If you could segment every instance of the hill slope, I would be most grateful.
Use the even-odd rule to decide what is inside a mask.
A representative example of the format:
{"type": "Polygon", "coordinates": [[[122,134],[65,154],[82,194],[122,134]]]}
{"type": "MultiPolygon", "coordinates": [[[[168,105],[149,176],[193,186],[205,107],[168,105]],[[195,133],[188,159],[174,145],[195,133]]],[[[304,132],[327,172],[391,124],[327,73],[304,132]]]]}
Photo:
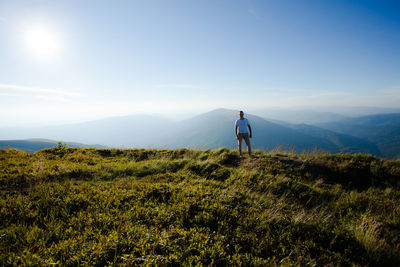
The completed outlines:
{"type": "MultiPolygon", "coordinates": [[[[222,146],[232,148],[238,146],[234,135],[233,126],[234,122],[237,118],[237,110],[218,109],[181,121],[174,121],[157,116],[140,115],[110,118],[83,123],[30,129],[0,129],[0,138],[12,137],[13,138],[26,138],[30,135],[59,140],[72,140],[85,143],[95,143],[117,147],[169,148],[179,148],[183,147],[194,148],[217,148],[222,146]]],[[[381,155],[375,144],[361,139],[332,132],[327,134],[325,130],[314,127],[312,132],[299,128],[295,128],[269,121],[255,115],[247,114],[254,131],[252,142],[254,148],[263,148],[268,150],[280,146],[295,148],[299,152],[306,150],[321,149],[332,152],[363,152],[381,155]]]]}
{"type": "Polygon", "coordinates": [[[200,150],[80,149],[59,147],[40,151],[33,154],[11,149],[0,151],[0,265],[109,265],[113,264],[128,265],[265,265],[398,266],[400,262],[400,161],[379,159],[369,155],[319,154],[270,154],[257,152],[255,158],[239,160],[237,152],[228,149],[200,150]]]}
{"type": "Polygon", "coordinates": [[[142,115],[125,116],[113,117],[97,120],[80,123],[30,128],[3,128],[0,132],[0,139],[24,139],[31,138],[32,136],[56,140],[73,140],[77,142],[93,144],[100,144],[108,146],[121,147],[127,146],[142,147],[152,143],[160,134],[160,130],[165,129],[169,129],[175,122],[160,116],[142,115]]]}
{"type": "MultiPolygon", "coordinates": [[[[375,145],[370,142],[344,134],[340,134],[327,130],[312,126],[303,125],[303,127],[291,125],[284,125],[269,121],[254,115],[248,114],[245,116],[249,119],[254,132],[252,142],[253,147],[257,148],[261,148],[269,150],[279,146],[296,148],[298,152],[305,150],[312,150],[317,147],[324,150],[332,152],[364,152],[379,155],[379,151],[375,145]]],[[[177,125],[175,131],[169,134],[165,133],[165,138],[158,141],[159,145],[165,144],[165,147],[172,148],[186,147],[209,148],[217,148],[222,146],[232,148],[237,148],[237,142],[234,136],[233,124],[237,117],[237,112],[233,110],[223,109],[218,109],[181,122],[177,125]]]]}
{"type": "Polygon", "coordinates": [[[311,136],[317,140],[319,140],[322,145],[321,147],[327,151],[336,152],[356,153],[360,153],[367,152],[376,155],[381,156],[381,153],[377,146],[372,142],[356,137],[347,134],[343,134],[314,126],[305,124],[294,124],[286,126],[309,136],[311,136]]]}
{"type": "MultiPolygon", "coordinates": [[[[45,148],[49,148],[56,147],[58,143],[58,141],[46,139],[28,139],[26,140],[0,140],[0,149],[7,149],[8,147],[23,150],[32,153],[45,148]]],[[[63,142],[64,145],[65,143],[68,147],[85,148],[91,147],[96,148],[105,148],[104,146],[98,145],[88,145],[80,143],[68,142],[63,142]]]]}
{"type": "Polygon", "coordinates": [[[335,121],[346,118],[346,116],[333,112],[316,111],[312,110],[300,109],[293,109],[277,108],[263,109],[253,109],[251,113],[256,114],[268,120],[278,120],[285,121],[291,123],[297,124],[302,123],[314,125],[313,124],[335,121]]]}
{"type": "Polygon", "coordinates": [[[334,122],[319,124],[319,126],[334,131],[365,139],[371,142],[375,143],[384,156],[390,157],[394,158],[400,156],[400,112],[395,114],[382,114],[358,117],[356,118],[349,118],[334,122]]]}

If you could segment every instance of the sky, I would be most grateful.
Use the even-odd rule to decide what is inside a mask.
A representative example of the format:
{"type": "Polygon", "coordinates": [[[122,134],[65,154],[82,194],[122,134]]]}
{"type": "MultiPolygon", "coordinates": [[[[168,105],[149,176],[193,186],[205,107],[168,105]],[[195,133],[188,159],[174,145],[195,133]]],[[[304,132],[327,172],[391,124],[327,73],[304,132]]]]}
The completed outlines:
{"type": "Polygon", "coordinates": [[[243,109],[276,107],[293,108],[301,107],[348,106],[400,107],[400,1],[284,0],[216,0],[193,1],[189,0],[89,1],[0,0],[0,126],[74,122],[112,116],[144,113],[171,116],[190,115],[218,108],[243,109]]]}

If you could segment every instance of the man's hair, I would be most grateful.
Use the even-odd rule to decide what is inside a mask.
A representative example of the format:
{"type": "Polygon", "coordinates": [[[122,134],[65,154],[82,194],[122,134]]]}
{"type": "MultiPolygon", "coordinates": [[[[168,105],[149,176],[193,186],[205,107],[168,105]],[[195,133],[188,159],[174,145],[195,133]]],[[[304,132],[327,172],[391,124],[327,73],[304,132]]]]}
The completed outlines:
{"type": "Polygon", "coordinates": [[[240,114],[244,114],[244,112],[243,111],[239,111],[240,114]]]}

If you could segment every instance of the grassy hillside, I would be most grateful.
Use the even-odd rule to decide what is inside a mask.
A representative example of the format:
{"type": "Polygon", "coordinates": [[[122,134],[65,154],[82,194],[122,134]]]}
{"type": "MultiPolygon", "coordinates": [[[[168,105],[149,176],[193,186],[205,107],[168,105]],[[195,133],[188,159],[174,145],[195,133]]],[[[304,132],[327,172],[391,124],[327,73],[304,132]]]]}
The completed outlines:
{"type": "Polygon", "coordinates": [[[155,265],[260,265],[375,266],[400,266],[400,161],[380,159],[369,155],[323,154],[293,154],[257,152],[255,158],[239,159],[237,152],[228,149],[198,150],[79,149],[60,146],[31,154],[13,149],[0,150],[0,265],[23,264],[100,265],[113,264],[130,266],[136,264],[155,265]]]}

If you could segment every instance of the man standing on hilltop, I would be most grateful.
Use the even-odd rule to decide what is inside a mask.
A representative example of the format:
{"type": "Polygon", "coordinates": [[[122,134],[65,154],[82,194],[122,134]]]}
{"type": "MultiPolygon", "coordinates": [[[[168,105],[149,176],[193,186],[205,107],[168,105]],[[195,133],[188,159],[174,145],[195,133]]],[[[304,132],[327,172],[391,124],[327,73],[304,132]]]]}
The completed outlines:
{"type": "Polygon", "coordinates": [[[242,157],[242,139],[244,139],[246,143],[248,150],[249,155],[252,156],[251,150],[250,139],[248,138],[252,138],[252,131],[251,127],[247,118],[244,118],[244,113],[245,112],[241,111],[239,113],[239,117],[240,118],[235,121],[235,134],[238,141],[238,146],[240,157],[242,157]]]}

